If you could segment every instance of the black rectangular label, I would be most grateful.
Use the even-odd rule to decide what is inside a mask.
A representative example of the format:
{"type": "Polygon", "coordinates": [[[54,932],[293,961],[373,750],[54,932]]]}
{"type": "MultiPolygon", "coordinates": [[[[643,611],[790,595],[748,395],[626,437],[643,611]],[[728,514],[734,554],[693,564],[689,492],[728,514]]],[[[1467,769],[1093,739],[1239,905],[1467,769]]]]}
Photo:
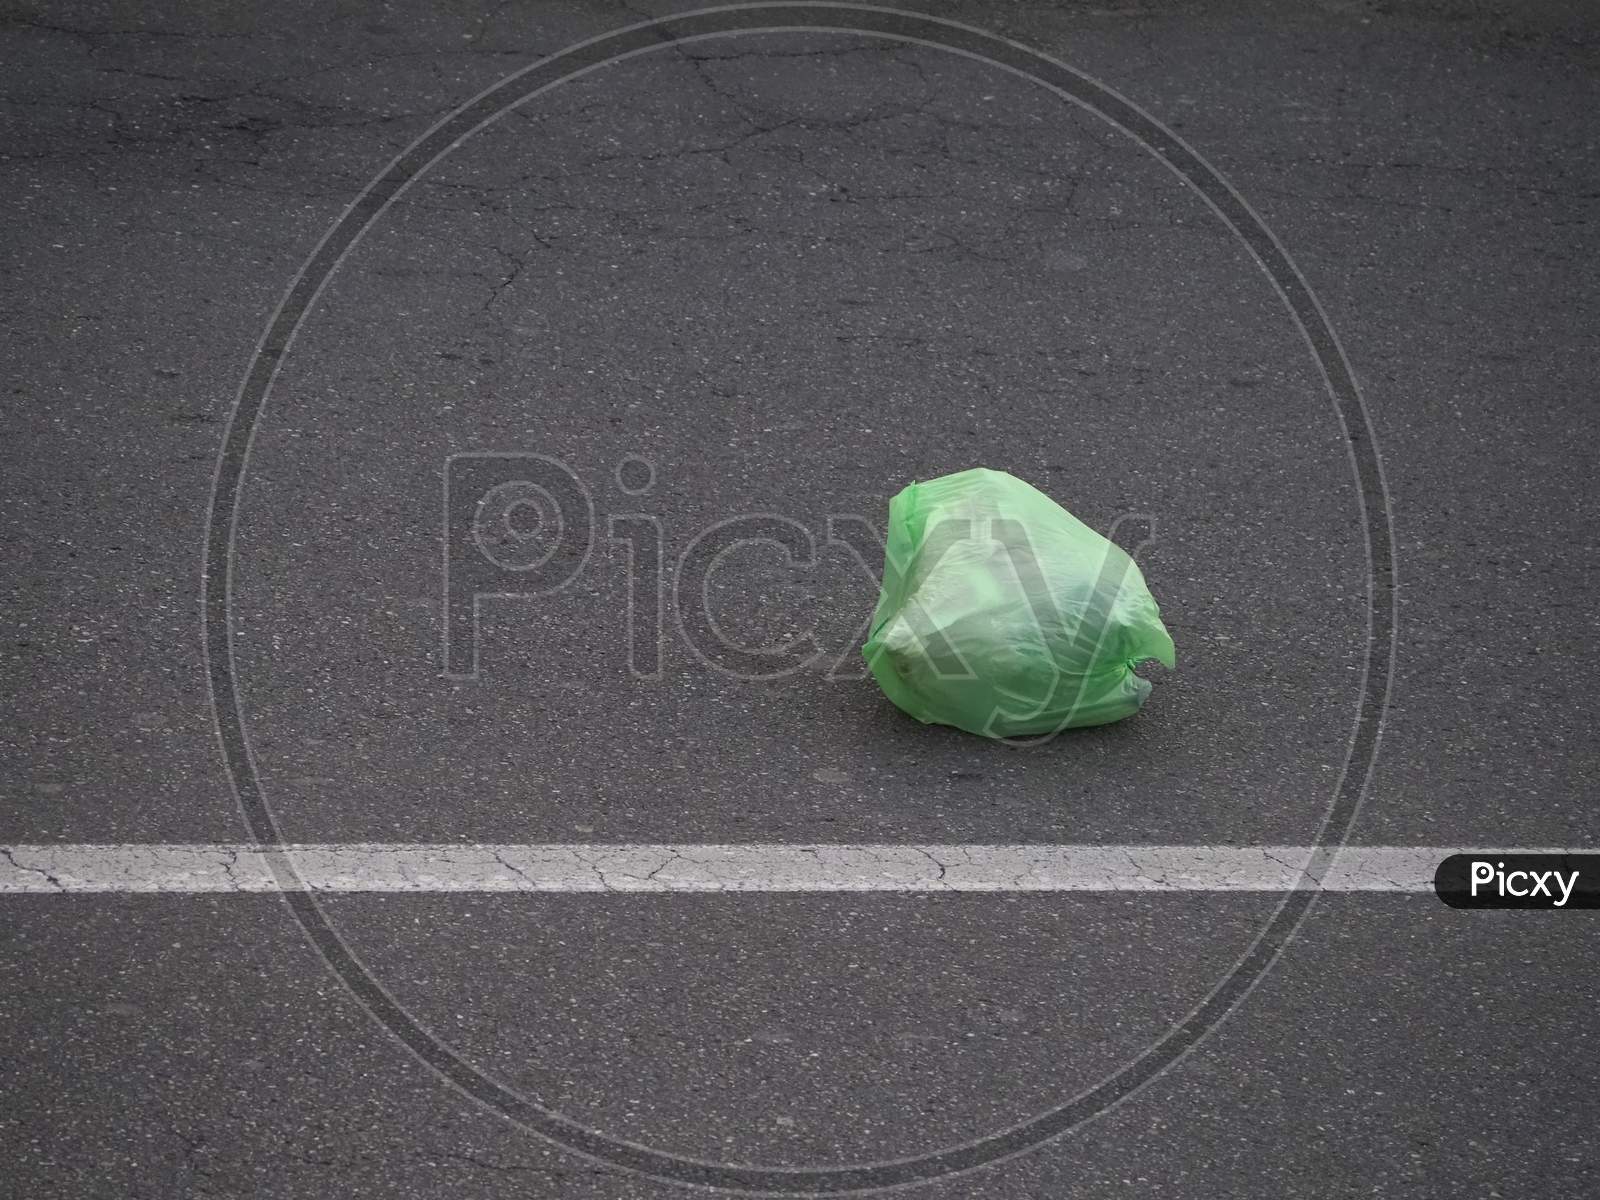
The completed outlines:
{"type": "Polygon", "coordinates": [[[1437,895],[1445,904],[1459,908],[1510,909],[1600,909],[1600,854],[1485,853],[1458,853],[1443,860],[1435,872],[1434,884],[1437,895]]]}

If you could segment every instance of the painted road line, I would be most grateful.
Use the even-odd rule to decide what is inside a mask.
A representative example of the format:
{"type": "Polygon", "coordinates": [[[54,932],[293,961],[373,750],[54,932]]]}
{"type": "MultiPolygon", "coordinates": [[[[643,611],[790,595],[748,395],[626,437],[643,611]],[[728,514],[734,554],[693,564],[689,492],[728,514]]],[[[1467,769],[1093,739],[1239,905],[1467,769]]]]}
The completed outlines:
{"type": "Polygon", "coordinates": [[[1336,852],[1304,846],[782,844],[303,844],[272,848],[243,844],[47,844],[0,846],[0,893],[196,893],[273,892],[292,886],[318,892],[472,892],[645,893],[788,892],[1282,892],[1300,887],[1303,870],[1312,863],[1311,885],[1328,892],[1426,892],[1441,861],[1452,853],[1588,853],[1578,849],[1532,848],[1481,851],[1470,847],[1347,847],[1336,852]]]}

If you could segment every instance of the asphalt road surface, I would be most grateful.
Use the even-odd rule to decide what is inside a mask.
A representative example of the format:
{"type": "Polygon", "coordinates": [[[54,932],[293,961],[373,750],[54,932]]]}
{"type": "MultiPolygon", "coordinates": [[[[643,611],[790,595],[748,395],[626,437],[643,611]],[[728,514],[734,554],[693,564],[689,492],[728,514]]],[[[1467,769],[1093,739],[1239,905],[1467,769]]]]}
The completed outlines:
{"type": "MultiPolygon", "coordinates": [[[[1041,78],[935,40],[812,27],[658,39],[499,111],[393,193],[370,186],[432,126],[503,79],[575,44],[690,5],[6,4],[0,12],[0,188],[4,313],[0,846],[226,844],[261,842],[264,814],[285,843],[1312,847],[1349,779],[1365,783],[1348,841],[1369,848],[1599,846],[1595,614],[1600,426],[1600,14],[1583,3],[919,4],[1058,60],[1183,140],[1297,263],[1359,383],[1371,429],[1351,426],[1276,277],[1165,154],[1041,78]],[[1024,748],[907,720],[853,667],[877,569],[830,532],[877,526],[902,485],[977,464],[1027,477],[1097,529],[1131,531],[1179,652],[1137,718],[1024,748]],[[447,569],[485,508],[451,503],[533,475],[547,483],[498,532],[551,557],[534,571],[447,569]],[[202,604],[215,483],[239,478],[226,627],[202,604]],[[267,336],[272,383],[253,430],[229,418],[285,294],[300,319],[292,344],[267,336]],[[290,285],[351,204],[374,218],[296,301],[290,285]],[[252,759],[248,779],[208,685],[206,612],[252,759]],[[465,636],[478,670],[450,672],[445,630],[474,593],[531,593],[481,602],[465,636]],[[799,644],[804,667],[751,670],[749,648],[799,644]],[[1373,572],[1369,533],[1392,529],[1393,578],[1373,572]],[[1376,661],[1389,688],[1382,710],[1362,707],[1376,661]]],[[[671,1197],[727,1189],[827,1192],[842,1171],[931,1200],[1106,1197],[1575,1196],[1600,1194],[1600,930],[1593,912],[1458,912],[1420,888],[1305,892],[1196,886],[1075,891],[508,891],[254,892],[0,891],[0,1195],[23,1197],[671,1197]],[[1134,1089],[1125,1072],[1223,986],[1228,1012],[1134,1089]],[[449,1080],[394,1028],[386,1003],[524,1111],[449,1080]],[[1015,1132],[1119,1076],[1130,1086],[1044,1141],[1015,1132]],[[1265,971],[1233,971],[1290,908],[1300,919],[1265,971]],[[343,953],[382,991],[351,987],[343,953]]]]}

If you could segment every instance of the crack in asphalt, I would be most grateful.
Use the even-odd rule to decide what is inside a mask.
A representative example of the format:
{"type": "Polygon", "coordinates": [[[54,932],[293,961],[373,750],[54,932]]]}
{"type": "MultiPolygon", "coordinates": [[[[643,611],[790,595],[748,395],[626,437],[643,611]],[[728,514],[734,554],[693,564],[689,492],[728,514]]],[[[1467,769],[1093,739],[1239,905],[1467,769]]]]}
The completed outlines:
{"type": "Polygon", "coordinates": [[[32,866],[19,861],[11,849],[7,847],[0,846],[0,854],[13,868],[41,876],[60,891],[68,890],[56,876],[46,869],[32,866]]]}

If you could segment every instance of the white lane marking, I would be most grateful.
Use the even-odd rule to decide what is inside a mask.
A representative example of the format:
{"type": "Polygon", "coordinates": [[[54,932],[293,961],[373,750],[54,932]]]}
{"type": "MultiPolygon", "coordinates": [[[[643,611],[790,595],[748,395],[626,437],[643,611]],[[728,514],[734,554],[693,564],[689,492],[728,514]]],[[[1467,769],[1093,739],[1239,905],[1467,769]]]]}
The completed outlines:
{"type": "MultiPolygon", "coordinates": [[[[0,846],[0,893],[191,893],[274,892],[287,885],[318,892],[562,892],[643,893],[712,892],[1085,892],[1288,891],[1299,887],[1303,869],[1312,863],[1312,886],[1328,892],[1419,892],[1431,890],[1434,871],[1444,857],[1473,848],[1353,846],[1332,852],[1312,846],[786,844],[302,844],[271,848],[245,844],[46,844],[0,846]]],[[[1532,848],[1474,851],[1484,853],[1588,853],[1577,849],[1532,848]]]]}

